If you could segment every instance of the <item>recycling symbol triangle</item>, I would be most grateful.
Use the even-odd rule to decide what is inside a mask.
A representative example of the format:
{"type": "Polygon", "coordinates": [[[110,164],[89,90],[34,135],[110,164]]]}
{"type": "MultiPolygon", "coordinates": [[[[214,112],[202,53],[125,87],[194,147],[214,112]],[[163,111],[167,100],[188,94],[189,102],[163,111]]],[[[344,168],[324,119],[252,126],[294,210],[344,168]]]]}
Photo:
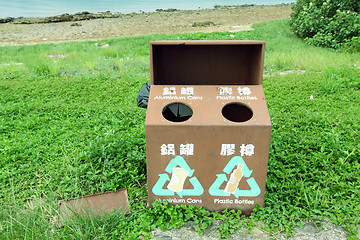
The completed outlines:
{"type": "Polygon", "coordinates": [[[213,196],[230,196],[232,193],[236,198],[241,197],[254,197],[258,196],[261,192],[261,190],[258,185],[256,181],[252,176],[250,179],[251,173],[252,175],[253,170],[249,170],[243,158],[239,156],[234,156],[228,163],[223,170],[226,174],[221,174],[217,174],[217,179],[213,183],[209,189],[209,194],[213,196]],[[243,176],[249,178],[246,181],[250,187],[250,190],[240,190],[238,187],[238,183],[243,176]],[[227,182],[225,189],[220,189],[220,186],[225,182],[227,182]],[[229,180],[228,180],[226,175],[231,173],[229,180]],[[234,167],[236,169],[233,171],[234,167]]]}
{"type": "Polygon", "coordinates": [[[195,170],[190,168],[182,156],[175,156],[169,163],[165,169],[165,173],[159,174],[159,178],[152,189],[152,191],[155,195],[162,196],[174,196],[175,192],[181,197],[186,196],[199,196],[203,194],[204,190],[197,178],[192,176],[195,170]],[[183,189],[184,182],[189,176],[189,181],[192,185],[194,189],[183,189]],[[164,190],[164,185],[169,181],[169,182],[164,190]],[[168,174],[166,173],[171,174],[171,181],[168,174]]]}

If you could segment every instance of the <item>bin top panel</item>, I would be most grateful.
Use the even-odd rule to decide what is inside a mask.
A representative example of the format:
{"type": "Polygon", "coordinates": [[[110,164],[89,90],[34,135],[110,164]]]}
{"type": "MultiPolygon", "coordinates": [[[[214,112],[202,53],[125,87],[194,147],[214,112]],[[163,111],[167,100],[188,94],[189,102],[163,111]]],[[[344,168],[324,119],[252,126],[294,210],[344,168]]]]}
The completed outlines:
{"type": "Polygon", "coordinates": [[[152,85],[239,85],[243,84],[248,85],[261,85],[263,72],[265,45],[265,41],[229,40],[219,40],[215,41],[201,40],[195,40],[193,41],[156,41],[150,42],[150,49],[151,81],[152,85]]]}
{"type": "MultiPolygon", "coordinates": [[[[271,126],[271,123],[264,95],[263,89],[261,85],[240,85],[236,86],[232,85],[206,86],[190,85],[184,86],[172,85],[160,86],[156,85],[151,87],[145,125],[160,126],[251,126],[271,126]],[[174,104],[178,103],[183,104],[191,109],[190,112],[186,109],[179,109],[178,111],[182,111],[184,115],[192,115],[189,119],[182,122],[175,122],[167,120],[163,113],[167,106],[174,104]],[[248,115],[248,111],[240,112],[244,109],[238,109],[236,105],[245,106],[251,110],[252,114],[248,120],[237,122],[232,121],[231,118],[238,118],[242,119],[242,114],[248,115]],[[235,108],[230,107],[224,113],[224,108],[229,105],[235,105],[235,108]],[[223,113],[227,114],[230,120],[225,117],[223,113]]],[[[176,111],[176,104],[172,110],[176,111]]]]}

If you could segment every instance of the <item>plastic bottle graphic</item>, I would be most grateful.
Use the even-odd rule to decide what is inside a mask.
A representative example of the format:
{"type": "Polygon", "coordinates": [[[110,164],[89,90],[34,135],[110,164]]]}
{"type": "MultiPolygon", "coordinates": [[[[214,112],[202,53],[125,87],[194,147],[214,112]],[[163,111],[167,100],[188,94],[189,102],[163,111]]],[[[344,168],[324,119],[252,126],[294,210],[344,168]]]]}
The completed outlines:
{"type": "Polygon", "coordinates": [[[168,189],[175,192],[181,192],[183,189],[184,183],[189,173],[187,170],[179,167],[175,167],[174,169],[173,167],[172,176],[170,182],[167,186],[168,189]]]}
{"type": "Polygon", "coordinates": [[[234,193],[238,187],[240,181],[243,175],[242,169],[244,165],[242,164],[238,164],[236,169],[231,173],[229,181],[228,181],[226,186],[224,190],[224,192],[233,194],[234,193]]]}

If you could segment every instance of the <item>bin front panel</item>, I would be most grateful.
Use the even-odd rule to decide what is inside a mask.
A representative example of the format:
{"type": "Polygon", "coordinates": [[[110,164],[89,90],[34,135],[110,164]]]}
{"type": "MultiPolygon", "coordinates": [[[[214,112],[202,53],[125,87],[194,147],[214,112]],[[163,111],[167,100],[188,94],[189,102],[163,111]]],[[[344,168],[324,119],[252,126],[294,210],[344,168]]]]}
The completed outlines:
{"type": "Polygon", "coordinates": [[[263,206],[271,129],[271,124],[262,88],[261,86],[175,86],[155,86],[151,88],[149,104],[145,125],[146,139],[149,203],[151,203],[156,199],[162,199],[174,204],[193,204],[197,206],[202,206],[209,210],[222,210],[226,208],[241,209],[244,214],[249,214],[256,204],[263,206]],[[163,115],[163,108],[174,103],[182,103],[191,108],[193,114],[188,120],[181,122],[173,122],[166,119],[163,115]],[[241,122],[230,121],[222,115],[222,111],[225,106],[233,103],[249,107],[253,113],[249,120],[241,122]]]}

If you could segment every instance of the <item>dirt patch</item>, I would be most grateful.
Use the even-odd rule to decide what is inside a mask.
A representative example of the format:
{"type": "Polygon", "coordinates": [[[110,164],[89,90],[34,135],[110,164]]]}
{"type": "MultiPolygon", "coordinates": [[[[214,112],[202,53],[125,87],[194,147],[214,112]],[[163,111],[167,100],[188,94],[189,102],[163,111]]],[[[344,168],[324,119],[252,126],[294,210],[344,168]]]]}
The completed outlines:
{"type": "Polygon", "coordinates": [[[32,44],[48,42],[74,41],[81,40],[94,40],[121,37],[139,35],[158,34],[165,33],[169,34],[174,33],[197,32],[232,31],[249,30],[253,23],[288,18],[292,12],[291,5],[283,4],[281,5],[243,6],[228,6],[218,7],[211,9],[187,10],[159,11],[147,13],[143,13],[121,14],[115,18],[108,18],[85,20],[75,20],[76,22],[61,22],[22,24],[11,22],[0,24],[0,46],[24,44],[32,44]],[[212,23],[210,24],[197,24],[199,23],[212,23]]]}

